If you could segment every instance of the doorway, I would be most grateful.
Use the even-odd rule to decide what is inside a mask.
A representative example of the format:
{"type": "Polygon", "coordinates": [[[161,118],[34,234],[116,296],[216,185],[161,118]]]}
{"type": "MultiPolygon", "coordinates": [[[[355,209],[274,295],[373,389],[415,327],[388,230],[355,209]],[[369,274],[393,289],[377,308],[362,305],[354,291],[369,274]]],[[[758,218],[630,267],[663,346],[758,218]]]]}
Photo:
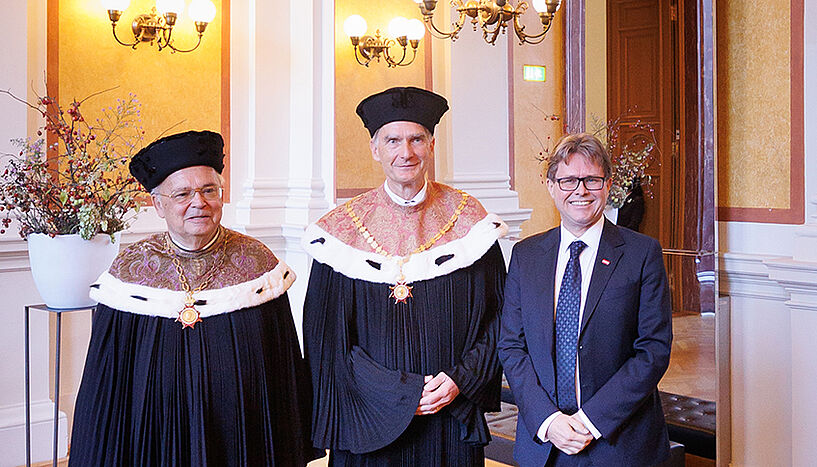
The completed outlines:
{"type": "Polygon", "coordinates": [[[620,122],[618,150],[626,143],[632,147],[650,141],[657,145],[647,172],[651,181],[644,186],[644,202],[643,217],[638,230],[659,240],[664,249],[674,313],[678,314],[714,312],[714,289],[710,274],[714,232],[709,227],[714,221],[714,199],[707,200],[707,159],[697,150],[698,94],[695,68],[697,53],[689,39],[697,37],[696,3],[683,0],[606,0],[606,42],[607,77],[606,84],[606,120],[620,122]]]}
{"type": "Polygon", "coordinates": [[[713,2],[705,0],[582,0],[571,3],[566,15],[569,30],[580,30],[583,34],[566,37],[567,71],[567,89],[577,89],[575,76],[585,85],[579,93],[584,101],[582,111],[567,115],[570,131],[593,130],[591,122],[620,120],[619,142],[634,142],[654,139],[658,149],[647,171],[653,182],[645,188],[643,217],[638,230],[661,241],[671,289],[675,338],[670,368],[659,386],[660,390],[716,402],[723,410],[717,413],[718,465],[729,465],[728,387],[719,386],[718,357],[724,352],[715,353],[717,328],[724,329],[720,314],[716,314],[717,280],[715,260],[716,240],[714,116],[713,2]],[[584,66],[579,72],[569,69],[572,64],[584,66]]]}

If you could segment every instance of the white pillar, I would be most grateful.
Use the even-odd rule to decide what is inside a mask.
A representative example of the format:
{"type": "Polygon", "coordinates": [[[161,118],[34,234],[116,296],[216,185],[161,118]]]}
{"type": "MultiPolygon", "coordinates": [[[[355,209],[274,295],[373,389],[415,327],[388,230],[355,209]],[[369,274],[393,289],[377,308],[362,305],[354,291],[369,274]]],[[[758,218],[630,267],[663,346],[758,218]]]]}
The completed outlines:
{"type": "Polygon", "coordinates": [[[243,226],[266,226],[279,225],[284,221],[288,181],[290,126],[287,116],[290,109],[290,21],[275,21],[275,27],[269,27],[269,18],[286,18],[290,5],[256,0],[234,2],[231,6],[231,163],[236,223],[243,226]]]}
{"type": "Polygon", "coordinates": [[[287,207],[282,233],[285,240],[286,260],[300,278],[290,290],[289,294],[300,337],[303,299],[305,295],[311,259],[300,247],[300,241],[305,227],[323,214],[332,206],[334,189],[334,34],[334,2],[329,0],[315,0],[311,1],[291,0],[292,34],[290,38],[292,54],[290,71],[291,81],[290,123],[289,180],[287,207]]]}
{"type": "MultiPolygon", "coordinates": [[[[437,132],[437,159],[438,179],[468,192],[481,201],[488,211],[496,213],[509,225],[511,238],[520,236],[522,222],[528,220],[532,209],[520,209],[518,193],[510,189],[509,125],[508,64],[507,37],[500,37],[497,41],[498,45],[492,46],[484,42],[481,32],[474,32],[466,25],[456,42],[433,40],[434,89],[449,98],[451,109],[437,132]]],[[[439,24],[447,24],[441,17],[439,24]]]]}
{"type": "Polygon", "coordinates": [[[282,259],[290,265],[299,277],[289,294],[298,331],[301,327],[301,310],[309,269],[309,259],[300,248],[299,242],[305,226],[329,209],[332,191],[334,142],[333,123],[334,83],[333,2],[326,0],[272,2],[250,0],[232,3],[231,72],[231,128],[232,180],[235,208],[235,223],[237,228],[263,241],[282,259]],[[269,18],[279,18],[274,28],[269,25],[269,18]]]}

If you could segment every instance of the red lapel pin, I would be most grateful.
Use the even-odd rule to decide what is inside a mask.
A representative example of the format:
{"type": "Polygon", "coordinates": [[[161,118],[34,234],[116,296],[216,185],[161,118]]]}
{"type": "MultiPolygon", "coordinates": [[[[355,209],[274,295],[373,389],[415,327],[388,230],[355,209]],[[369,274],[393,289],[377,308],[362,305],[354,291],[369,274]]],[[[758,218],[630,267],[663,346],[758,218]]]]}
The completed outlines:
{"type": "Polygon", "coordinates": [[[605,258],[601,260],[601,263],[606,266],[610,264],[610,261],[607,259],[605,258]]]}

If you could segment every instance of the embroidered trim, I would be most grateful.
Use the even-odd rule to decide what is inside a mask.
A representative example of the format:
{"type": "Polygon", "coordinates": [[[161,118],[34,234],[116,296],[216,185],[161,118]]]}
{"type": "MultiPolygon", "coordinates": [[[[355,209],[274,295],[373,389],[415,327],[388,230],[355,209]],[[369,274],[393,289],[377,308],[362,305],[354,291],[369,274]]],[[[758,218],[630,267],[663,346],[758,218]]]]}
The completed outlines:
{"type": "MultiPolygon", "coordinates": [[[[484,218],[476,223],[465,236],[423,252],[414,254],[403,266],[403,273],[408,283],[439,277],[473,264],[487,252],[495,241],[507,234],[508,227],[496,214],[489,214],[484,218]],[[449,255],[449,259],[437,264],[437,259],[449,255]]],[[[311,224],[307,227],[301,243],[305,251],[317,261],[331,267],[336,271],[348,277],[378,283],[392,284],[398,272],[397,258],[387,258],[374,252],[359,250],[342,242],[315,224],[311,224]],[[379,269],[372,266],[371,262],[381,264],[379,269]],[[325,241],[315,241],[321,239],[325,241]]]]}
{"type": "MultiPolygon", "coordinates": [[[[274,269],[253,280],[227,287],[201,291],[196,294],[197,303],[196,307],[204,318],[263,304],[284,294],[291,287],[297,276],[283,261],[279,261],[274,269]]],[[[90,296],[93,300],[115,309],[137,314],[175,319],[178,315],[178,310],[184,307],[185,292],[162,289],[124,282],[105,272],[91,287],[90,296]]]]}

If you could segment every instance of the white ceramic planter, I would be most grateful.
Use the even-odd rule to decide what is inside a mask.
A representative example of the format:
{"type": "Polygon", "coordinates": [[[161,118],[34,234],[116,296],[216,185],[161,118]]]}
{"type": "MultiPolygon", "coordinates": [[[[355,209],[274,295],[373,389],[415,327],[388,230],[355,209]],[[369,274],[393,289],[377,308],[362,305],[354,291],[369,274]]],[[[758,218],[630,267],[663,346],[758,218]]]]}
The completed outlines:
{"type": "Polygon", "coordinates": [[[35,284],[45,304],[52,308],[78,308],[96,304],[89,296],[89,287],[111,264],[118,253],[120,244],[120,234],[116,233],[116,241],[112,243],[108,235],[97,235],[90,240],[84,240],[78,235],[59,235],[53,238],[45,234],[32,234],[28,236],[28,249],[31,269],[35,284]]]}

